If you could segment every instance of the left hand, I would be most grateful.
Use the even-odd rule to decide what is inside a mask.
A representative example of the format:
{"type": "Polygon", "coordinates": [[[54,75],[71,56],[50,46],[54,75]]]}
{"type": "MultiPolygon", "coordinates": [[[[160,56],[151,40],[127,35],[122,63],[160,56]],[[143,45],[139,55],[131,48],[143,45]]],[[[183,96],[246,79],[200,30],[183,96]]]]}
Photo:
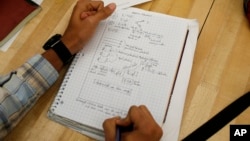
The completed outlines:
{"type": "Polygon", "coordinates": [[[105,7],[103,1],[80,0],[79,0],[75,6],[72,13],[68,26],[62,38],[62,41],[67,47],[71,53],[72,54],[74,54],[81,50],[86,43],[87,43],[92,36],[96,28],[100,21],[105,19],[111,15],[114,11],[116,7],[117,6],[113,3],[110,4],[105,7]]]}

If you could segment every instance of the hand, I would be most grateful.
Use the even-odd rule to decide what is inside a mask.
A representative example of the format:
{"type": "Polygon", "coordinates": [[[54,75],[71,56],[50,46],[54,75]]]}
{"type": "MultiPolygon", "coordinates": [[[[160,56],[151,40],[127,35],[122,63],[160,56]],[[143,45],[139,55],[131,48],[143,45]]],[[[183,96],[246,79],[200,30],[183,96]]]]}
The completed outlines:
{"type": "MultiPolygon", "coordinates": [[[[62,41],[66,46],[69,50],[71,54],[75,54],[80,51],[83,47],[89,40],[92,36],[97,26],[101,20],[105,19],[111,15],[114,11],[116,7],[117,6],[113,3],[109,4],[105,8],[102,1],[80,0],[76,3],[76,4],[73,10],[67,29],[66,29],[64,34],[61,39],[62,41]]],[[[44,58],[46,58],[58,72],[62,69],[63,65],[63,63],[53,50],[48,50],[42,54],[44,58]]]]}
{"type": "Polygon", "coordinates": [[[92,36],[96,28],[100,21],[105,19],[111,15],[114,11],[116,7],[117,6],[113,3],[110,4],[105,7],[104,8],[104,3],[101,1],[81,0],[79,0],[75,6],[73,10],[71,18],[68,26],[62,38],[62,42],[67,46],[71,53],[72,54],[74,54],[81,50],[83,47],[89,40],[92,36]]]}
{"type": "Polygon", "coordinates": [[[103,125],[105,136],[105,140],[108,141],[115,141],[116,131],[116,127],[119,126],[127,127],[128,126],[133,125],[133,130],[129,132],[122,133],[121,138],[122,136],[122,141],[159,141],[163,133],[163,132],[160,126],[156,123],[148,109],[147,110],[146,106],[142,106],[136,107],[138,106],[132,106],[129,110],[127,117],[126,116],[123,120],[118,117],[111,118],[104,121],[103,125]]]}

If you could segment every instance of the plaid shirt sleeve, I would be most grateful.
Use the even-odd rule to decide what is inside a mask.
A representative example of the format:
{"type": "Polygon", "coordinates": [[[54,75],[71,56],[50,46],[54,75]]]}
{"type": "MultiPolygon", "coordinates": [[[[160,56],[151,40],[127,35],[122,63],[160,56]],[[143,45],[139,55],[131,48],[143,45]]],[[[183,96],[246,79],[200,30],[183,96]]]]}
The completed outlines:
{"type": "Polygon", "coordinates": [[[41,95],[55,82],[58,77],[58,73],[48,61],[40,55],[36,55],[29,60],[15,71],[5,76],[0,76],[0,140],[5,137],[12,128],[16,126],[16,125],[22,118],[25,114],[36,102],[41,95]]]}

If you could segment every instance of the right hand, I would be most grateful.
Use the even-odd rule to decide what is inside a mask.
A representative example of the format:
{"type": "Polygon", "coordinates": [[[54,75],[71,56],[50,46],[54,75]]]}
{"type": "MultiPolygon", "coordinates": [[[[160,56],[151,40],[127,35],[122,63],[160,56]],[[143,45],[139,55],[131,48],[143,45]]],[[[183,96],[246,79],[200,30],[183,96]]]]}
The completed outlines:
{"type": "Polygon", "coordinates": [[[105,136],[105,140],[108,141],[115,141],[116,129],[117,126],[121,126],[126,127],[132,125],[133,125],[133,130],[129,132],[122,133],[121,138],[122,136],[122,141],[159,141],[163,133],[163,132],[160,126],[156,123],[151,114],[147,108],[147,107],[142,105],[143,106],[133,106],[129,109],[128,116],[123,119],[118,118],[120,117],[116,117],[105,120],[103,124],[105,136]]]}

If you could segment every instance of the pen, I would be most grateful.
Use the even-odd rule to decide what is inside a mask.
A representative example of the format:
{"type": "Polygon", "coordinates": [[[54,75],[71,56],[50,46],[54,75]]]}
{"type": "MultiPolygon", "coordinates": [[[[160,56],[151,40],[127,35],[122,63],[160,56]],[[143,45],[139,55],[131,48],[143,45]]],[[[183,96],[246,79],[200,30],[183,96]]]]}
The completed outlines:
{"type": "Polygon", "coordinates": [[[116,134],[115,141],[121,141],[121,136],[120,127],[118,125],[116,128],[116,134]]]}
{"type": "Polygon", "coordinates": [[[121,134],[125,132],[131,132],[133,129],[133,124],[132,124],[128,126],[116,126],[116,132],[115,141],[121,141],[121,134]]]}

